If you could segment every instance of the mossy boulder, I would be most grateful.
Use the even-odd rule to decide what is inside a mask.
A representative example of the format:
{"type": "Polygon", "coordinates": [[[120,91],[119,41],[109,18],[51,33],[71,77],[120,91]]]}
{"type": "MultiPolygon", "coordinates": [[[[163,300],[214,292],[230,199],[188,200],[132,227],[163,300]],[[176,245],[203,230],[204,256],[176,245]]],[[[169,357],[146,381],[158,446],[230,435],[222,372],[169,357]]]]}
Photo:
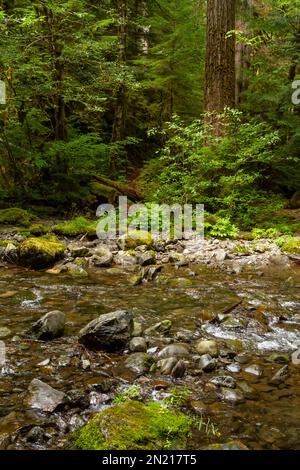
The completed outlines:
{"type": "Polygon", "coordinates": [[[20,264],[26,267],[30,267],[34,269],[42,269],[51,267],[58,260],[62,258],[64,254],[65,248],[64,244],[59,241],[56,237],[43,237],[37,238],[33,237],[26,240],[19,245],[19,254],[20,264]]]}
{"type": "Polygon", "coordinates": [[[298,238],[294,238],[294,239],[287,241],[281,248],[283,252],[290,254],[295,254],[300,255],[300,239],[298,238]]]}
{"type": "Polygon", "coordinates": [[[28,227],[33,217],[28,211],[15,207],[11,207],[13,208],[9,208],[0,210],[0,225],[3,224],[22,226],[28,227]]]}
{"type": "Polygon", "coordinates": [[[187,438],[189,434],[191,426],[191,419],[185,415],[181,411],[176,412],[157,402],[150,402],[146,404],[132,400],[107,408],[94,417],[88,424],[71,436],[72,443],[79,449],[86,450],[151,450],[164,449],[181,450],[186,448],[187,444],[187,438]]]}
{"type": "Polygon", "coordinates": [[[140,230],[136,230],[128,233],[128,235],[125,235],[119,238],[117,242],[118,246],[121,250],[130,250],[134,249],[139,246],[145,245],[149,248],[153,247],[152,246],[152,242],[151,233],[146,231],[140,230]]]}

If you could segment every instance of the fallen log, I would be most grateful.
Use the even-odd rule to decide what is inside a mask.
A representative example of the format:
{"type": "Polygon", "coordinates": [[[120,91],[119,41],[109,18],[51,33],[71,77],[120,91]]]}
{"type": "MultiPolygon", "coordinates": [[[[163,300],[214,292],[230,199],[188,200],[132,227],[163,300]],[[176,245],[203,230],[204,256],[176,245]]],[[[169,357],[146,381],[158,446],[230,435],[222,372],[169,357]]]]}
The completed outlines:
{"type": "Polygon", "coordinates": [[[119,194],[119,195],[126,196],[131,200],[135,202],[141,201],[143,198],[141,191],[131,186],[118,182],[116,182],[98,175],[93,175],[93,179],[97,182],[102,184],[108,187],[116,190],[119,194]]]}

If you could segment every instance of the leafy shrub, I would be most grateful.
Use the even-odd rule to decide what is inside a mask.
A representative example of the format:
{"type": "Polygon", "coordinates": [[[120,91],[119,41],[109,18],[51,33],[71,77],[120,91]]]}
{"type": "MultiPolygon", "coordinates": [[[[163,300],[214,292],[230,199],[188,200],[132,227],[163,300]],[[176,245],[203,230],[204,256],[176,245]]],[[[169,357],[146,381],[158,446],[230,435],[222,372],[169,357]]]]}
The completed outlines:
{"type": "Polygon", "coordinates": [[[195,121],[187,127],[176,115],[163,132],[165,143],[157,159],[148,163],[142,175],[141,180],[148,200],[170,203],[200,203],[205,204],[206,209],[223,217],[230,217],[243,228],[250,227],[259,221],[269,217],[271,213],[283,207],[285,202],[282,197],[271,192],[273,168],[283,160],[283,156],[275,152],[276,147],[280,144],[280,138],[278,132],[273,130],[268,124],[253,120],[246,122],[240,112],[235,110],[226,110],[221,117],[228,132],[221,138],[214,137],[209,127],[205,123],[205,118],[201,121],[195,121]]]}

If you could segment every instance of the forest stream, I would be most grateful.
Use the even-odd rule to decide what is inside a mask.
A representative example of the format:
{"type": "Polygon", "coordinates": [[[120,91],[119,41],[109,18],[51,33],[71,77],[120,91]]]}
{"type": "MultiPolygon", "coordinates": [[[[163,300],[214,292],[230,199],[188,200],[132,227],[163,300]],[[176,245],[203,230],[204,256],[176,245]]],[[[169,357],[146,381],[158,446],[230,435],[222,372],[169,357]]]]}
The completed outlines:
{"type": "Polygon", "coordinates": [[[142,397],[163,400],[176,386],[189,391],[186,407],[190,413],[200,416],[208,423],[213,423],[211,432],[193,431],[188,448],[197,449],[233,441],[250,449],[300,449],[300,366],[292,363],[291,356],[300,340],[300,266],[293,264],[292,269],[279,266],[267,267],[263,272],[250,267],[237,276],[206,266],[192,265],[185,267],[164,266],[162,280],[133,287],[129,282],[130,268],[117,268],[89,269],[87,278],[75,278],[63,273],[54,275],[49,273],[8,266],[0,270],[0,334],[6,346],[6,360],[0,372],[0,444],[9,442],[8,449],[63,449],[67,444],[68,434],[86,423],[92,415],[110,405],[116,395],[134,384],[140,387],[142,397]],[[99,315],[121,309],[131,310],[136,325],[144,331],[162,321],[170,320],[172,325],[167,334],[148,336],[148,354],[155,358],[158,351],[169,344],[185,344],[190,353],[185,359],[186,373],[183,378],[173,378],[152,368],[150,372],[140,360],[128,366],[128,351],[119,354],[88,350],[77,342],[78,330],[99,315]],[[66,328],[63,337],[47,342],[25,338],[22,334],[41,316],[52,310],[60,310],[66,314],[66,328]],[[50,414],[28,405],[29,385],[33,379],[38,379],[69,397],[50,414]],[[204,372],[197,367],[199,359],[192,346],[200,339],[215,340],[220,351],[217,362],[210,372],[204,372]],[[280,370],[279,379],[273,376],[280,370]]]}

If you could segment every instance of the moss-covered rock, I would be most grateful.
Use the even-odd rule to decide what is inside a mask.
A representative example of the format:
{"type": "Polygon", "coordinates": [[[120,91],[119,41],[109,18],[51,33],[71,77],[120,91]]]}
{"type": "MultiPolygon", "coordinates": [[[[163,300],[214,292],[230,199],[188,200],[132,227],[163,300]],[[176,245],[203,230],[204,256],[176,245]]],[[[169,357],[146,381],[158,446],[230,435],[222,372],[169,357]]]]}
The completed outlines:
{"type": "Polygon", "coordinates": [[[13,208],[9,208],[0,210],[0,225],[3,224],[22,226],[28,227],[33,217],[28,211],[15,207],[11,207],[13,208]]]}
{"type": "Polygon", "coordinates": [[[64,254],[65,248],[64,244],[59,241],[56,237],[49,237],[48,236],[37,238],[33,237],[26,240],[19,245],[19,254],[20,264],[24,266],[29,267],[36,269],[42,269],[50,267],[58,260],[62,258],[64,254]]]}
{"type": "Polygon", "coordinates": [[[294,239],[287,241],[281,248],[283,252],[290,254],[295,254],[300,255],[300,239],[298,238],[294,238],[294,239]]]}
{"type": "Polygon", "coordinates": [[[131,231],[127,236],[123,236],[119,238],[117,242],[118,246],[121,250],[130,250],[134,249],[139,246],[145,245],[149,248],[153,247],[152,246],[151,232],[150,234],[150,232],[139,230],[135,230],[137,231],[131,231]]]}
{"type": "Polygon", "coordinates": [[[48,226],[41,224],[32,224],[28,229],[31,235],[39,236],[46,235],[48,232],[49,234],[50,229],[48,226]]]}
{"type": "Polygon", "coordinates": [[[132,400],[108,408],[102,411],[85,426],[81,429],[72,435],[71,439],[77,448],[84,450],[136,450],[179,449],[181,450],[186,448],[187,440],[191,426],[191,419],[181,412],[176,412],[157,402],[150,402],[147,404],[132,400]]]}

